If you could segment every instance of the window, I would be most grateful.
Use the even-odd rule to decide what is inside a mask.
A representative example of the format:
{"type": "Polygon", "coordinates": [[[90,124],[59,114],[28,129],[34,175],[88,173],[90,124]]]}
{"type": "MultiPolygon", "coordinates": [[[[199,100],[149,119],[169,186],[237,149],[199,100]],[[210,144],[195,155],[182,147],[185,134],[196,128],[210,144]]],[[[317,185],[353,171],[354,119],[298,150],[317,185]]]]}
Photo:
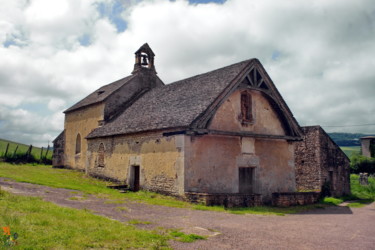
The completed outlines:
{"type": "Polygon", "coordinates": [[[81,137],[79,133],[78,132],[76,139],[76,146],[75,153],[77,154],[81,153],[81,137]]]}
{"type": "Polygon", "coordinates": [[[104,163],[105,151],[104,145],[102,142],[99,146],[98,153],[98,166],[100,167],[104,167],[104,163]]]}
{"type": "Polygon", "coordinates": [[[244,123],[248,123],[253,121],[252,106],[252,99],[250,93],[247,91],[243,91],[241,94],[241,114],[242,122],[244,123]]]}

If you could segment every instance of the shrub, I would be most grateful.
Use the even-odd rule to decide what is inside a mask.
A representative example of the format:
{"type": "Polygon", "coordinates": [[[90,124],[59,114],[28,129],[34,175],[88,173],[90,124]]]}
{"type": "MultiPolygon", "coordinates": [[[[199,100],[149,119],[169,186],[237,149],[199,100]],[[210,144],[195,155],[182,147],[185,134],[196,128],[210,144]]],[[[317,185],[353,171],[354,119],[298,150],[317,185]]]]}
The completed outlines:
{"type": "Polygon", "coordinates": [[[350,159],[351,163],[350,162],[351,172],[353,173],[357,173],[355,174],[361,173],[365,173],[374,174],[375,172],[375,158],[372,158],[366,157],[357,153],[358,154],[353,154],[350,159]]]}

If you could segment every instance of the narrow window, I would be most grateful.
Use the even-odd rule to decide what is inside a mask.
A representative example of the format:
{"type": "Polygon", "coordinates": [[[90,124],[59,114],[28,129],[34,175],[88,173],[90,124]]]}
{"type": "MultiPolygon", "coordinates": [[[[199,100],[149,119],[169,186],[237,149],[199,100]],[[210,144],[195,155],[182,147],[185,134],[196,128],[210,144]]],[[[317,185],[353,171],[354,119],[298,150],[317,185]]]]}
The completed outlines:
{"type": "Polygon", "coordinates": [[[76,146],[75,153],[77,154],[81,153],[81,137],[79,133],[78,134],[76,138],[76,146]]]}
{"type": "Polygon", "coordinates": [[[252,99],[250,93],[246,91],[245,91],[241,93],[241,110],[242,122],[250,122],[253,120],[252,109],[252,99]]]}
{"type": "Polygon", "coordinates": [[[99,146],[98,153],[98,166],[100,167],[104,167],[104,158],[105,150],[104,145],[102,142],[99,146]]]}

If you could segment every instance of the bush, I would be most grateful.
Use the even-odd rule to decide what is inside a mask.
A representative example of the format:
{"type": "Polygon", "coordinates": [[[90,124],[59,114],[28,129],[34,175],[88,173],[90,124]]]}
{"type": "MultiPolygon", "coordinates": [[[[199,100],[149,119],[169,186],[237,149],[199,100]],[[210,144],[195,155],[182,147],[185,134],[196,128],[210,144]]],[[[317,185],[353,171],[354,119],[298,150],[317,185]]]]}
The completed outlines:
{"type": "Polygon", "coordinates": [[[52,160],[44,157],[41,158],[43,159],[36,159],[36,158],[33,154],[21,153],[18,153],[14,154],[9,154],[5,156],[3,154],[1,157],[5,162],[16,163],[40,163],[50,165],[52,162],[52,160]]]}
{"type": "Polygon", "coordinates": [[[354,173],[358,174],[360,173],[364,173],[375,174],[375,158],[372,158],[366,157],[357,153],[358,154],[353,154],[350,159],[351,163],[350,162],[351,172],[354,173]]]}

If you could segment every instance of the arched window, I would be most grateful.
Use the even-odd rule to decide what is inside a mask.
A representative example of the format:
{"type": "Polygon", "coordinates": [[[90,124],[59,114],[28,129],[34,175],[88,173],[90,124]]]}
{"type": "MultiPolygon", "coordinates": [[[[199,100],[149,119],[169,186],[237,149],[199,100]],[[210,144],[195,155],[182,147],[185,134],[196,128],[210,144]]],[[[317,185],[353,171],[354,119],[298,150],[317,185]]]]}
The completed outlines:
{"type": "Polygon", "coordinates": [[[81,137],[79,133],[78,134],[76,138],[76,146],[75,153],[78,154],[81,152],[81,137]]]}
{"type": "Polygon", "coordinates": [[[252,109],[252,99],[250,94],[248,91],[244,91],[242,92],[241,93],[241,114],[242,122],[245,123],[252,122],[253,118],[252,109]]]}
{"type": "Polygon", "coordinates": [[[100,143],[98,151],[98,166],[100,167],[104,167],[104,157],[105,151],[104,144],[102,143],[100,143]]]}

